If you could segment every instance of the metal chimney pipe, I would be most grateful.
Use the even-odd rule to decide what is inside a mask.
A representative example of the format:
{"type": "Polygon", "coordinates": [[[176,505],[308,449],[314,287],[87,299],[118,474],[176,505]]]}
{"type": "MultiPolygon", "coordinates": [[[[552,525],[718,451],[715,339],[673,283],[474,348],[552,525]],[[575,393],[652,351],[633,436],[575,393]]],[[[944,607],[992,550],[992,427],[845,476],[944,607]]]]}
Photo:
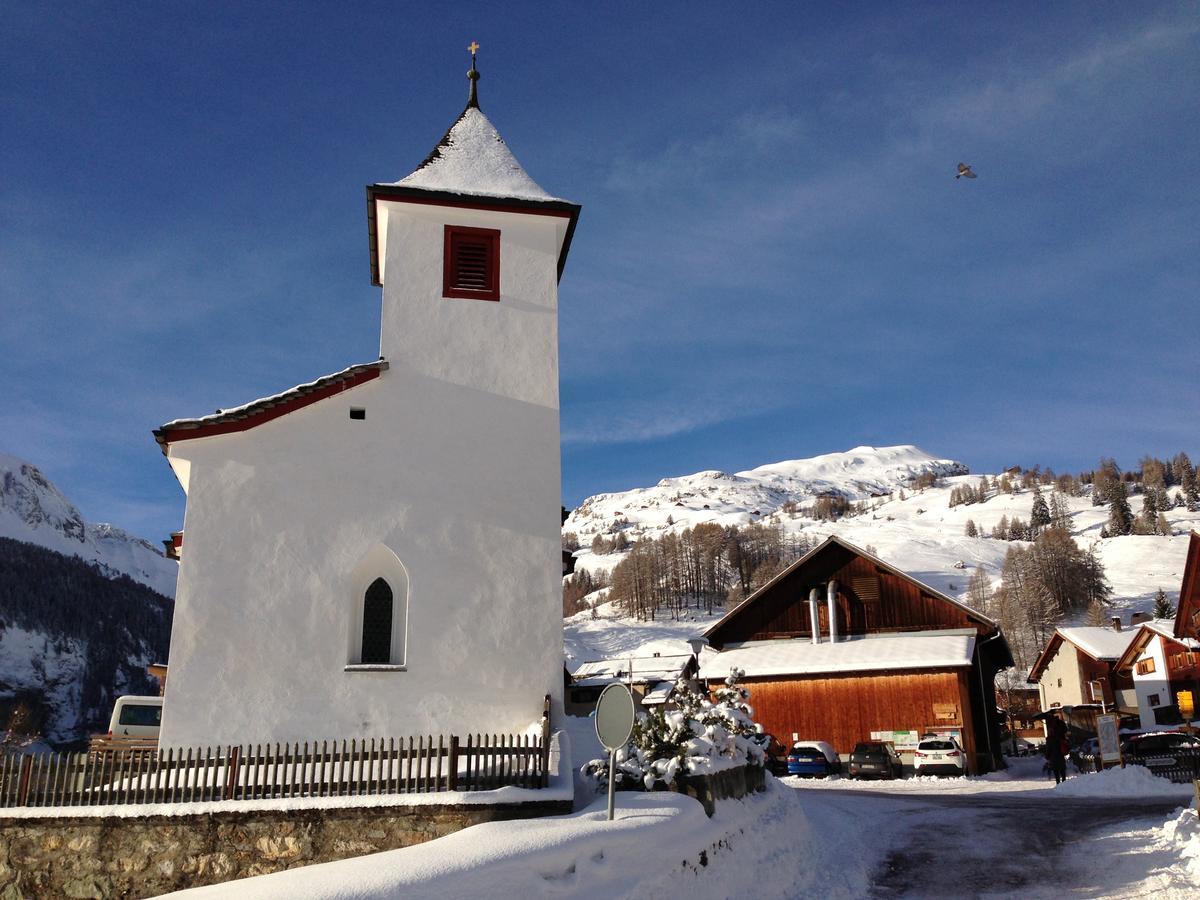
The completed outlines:
{"type": "Polygon", "coordinates": [[[811,629],[811,639],[813,644],[820,644],[820,630],[818,610],[819,600],[819,588],[812,588],[808,598],[811,629]]]}
{"type": "Polygon", "coordinates": [[[831,579],[827,586],[827,601],[829,625],[829,635],[831,644],[838,640],[837,620],[837,581],[831,579]]]}

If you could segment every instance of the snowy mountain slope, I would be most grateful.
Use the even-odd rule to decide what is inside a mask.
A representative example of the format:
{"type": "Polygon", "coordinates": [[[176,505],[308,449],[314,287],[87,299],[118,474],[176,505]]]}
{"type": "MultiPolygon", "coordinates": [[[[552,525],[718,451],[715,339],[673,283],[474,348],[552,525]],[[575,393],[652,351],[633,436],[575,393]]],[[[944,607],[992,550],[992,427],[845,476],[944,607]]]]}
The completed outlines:
{"type": "MultiPolygon", "coordinates": [[[[979,483],[961,463],[935,458],[912,445],[883,448],[860,447],[850,451],[779,463],[732,475],[712,471],[665,479],[653,487],[590,497],[568,517],[562,531],[578,536],[577,570],[612,571],[625,553],[595,554],[590,549],[593,537],[624,533],[630,542],[707,522],[739,526],[754,522],[781,525],[787,534],[804,535],[816,543],[833,533],[859,546],[873,549],[881,558],[935,588],[965,601],[968,578],[978,564],[997,582],[1010,542],[989,537],[966,537],[965,524],[971,518],[985,536],[1002,517],[1029,520],[1032,492],[1018,489],[1014,494],[993,494],[986,502],[949,507],[950,493],[955,487],[979,483]],[[870,508],[863,514],[832,521],[807,518],[791,507],[810,507],[815,497],[835,492],[855,501],[866,500],[870,508]],[[938,486],[915,491],[909,479],[929,470],[942,477],[938,486]]],[[[1190,529],[1200,530],[1200,514],[1179,507],[1165,513],[1174,535],[1098,537],[1109,512],[1106,506],[1094,507],[1088,495],[1066,498],[1071,514],[1073,536],[1083,549],[1095,546],[1113,589],[1113,613],[1149,610],[1160,587],[1177,603],[1190,529]]],[[[692,612],[700,621],[637,623],[617,617],[610,604],[601,604],[597,620],[585,612],[564,621],[568,663],[627,653],[686,652],[685,638],[706,628],[710,617],[692,612]]],[[[1133,511],[1140,509],[1140,498],[1132,497],[1133,511]]]]}
{"type": "Polygon", "coordinates": [[[937,459],[913,445],[882,448],[860,447],[841,453],[832,453],[808,459],[785,461],[734,474],[710,470],[686,476],[662,479],[655,487],[591,496],[572,512],[564,526],[564,532],[575,532],[586,545],[593,535],[609,531],[614,522],[626,521],[642,530],[689,527],[703,521],[724,525],[741,524],[762,520],[791,501],[806,506],[819,496],[840,495],[851,501],[865,500],[909,486],[910,479],[927,471],[939,476],[966,475],[970,470],[963,464],[947,459],[937,459]]]}
{"type": "Polygon", "coordinates": [[[178,563],[169,559],[150,541],[131,535],[114,525],[87,523],[77,509],[36,466],[0,452],[0,536],[30,543],[95,564],[110,577],[123,574],[169,597],[174,597],[178,563]]]}

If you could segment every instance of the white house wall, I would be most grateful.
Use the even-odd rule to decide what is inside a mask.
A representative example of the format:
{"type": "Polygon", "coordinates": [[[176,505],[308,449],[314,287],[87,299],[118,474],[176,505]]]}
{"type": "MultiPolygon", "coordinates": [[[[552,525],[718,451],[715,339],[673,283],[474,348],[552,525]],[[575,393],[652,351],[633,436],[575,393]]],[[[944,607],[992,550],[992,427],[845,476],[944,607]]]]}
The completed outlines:
{"type": "Polygon", "coordinates": [[[561,715],[562,680],[560,482],[556,302],[557,235],[563,224],[553,218],[420,207],[413,215],[390,215],[382,345],[390,366],[379,378],[244,432],[178,442],[169,449],[176,470],[189,463],[186,551],[180,570],[162,734],[164,746],[423,734],[517,731],[537,720],[547,693],[561,715]],[[357,646],[364,561],[384,548],[398,560],[409,583],[405,671],[347,671],[357,646]],[[501,229],[501,302],[441,298],[442,226],[443,222],[501,229]],[[366,420],[350,420],[350,407],[365,407],[366,420]]]}
{"type": "Polygon", "coordinates": [[[1152,636],[1136,659],[1132,674],[1137,707],[1142,728],[1151,728],[1156,725],[1154,711],[1155,707],[1150,706],[1149,698],[1153,694],[1159,694],[1159,706],[1169,706],[1173,701],[1168,679],[1167,664],[1162,636],[1152,636]],[[1148,659],[1154,660],[1154,672],[1142,675],[1137,672],[1137,663],[1148,659]]]}
{"type": "Polygon", "coordinates": [[[1043,670],[1039,682],[1043,711],[1058,706],[1073,706],[1090,700],[1085,700],[1082,693],[1081,676],[1077,648],[1065,639],[1043,670]]]}

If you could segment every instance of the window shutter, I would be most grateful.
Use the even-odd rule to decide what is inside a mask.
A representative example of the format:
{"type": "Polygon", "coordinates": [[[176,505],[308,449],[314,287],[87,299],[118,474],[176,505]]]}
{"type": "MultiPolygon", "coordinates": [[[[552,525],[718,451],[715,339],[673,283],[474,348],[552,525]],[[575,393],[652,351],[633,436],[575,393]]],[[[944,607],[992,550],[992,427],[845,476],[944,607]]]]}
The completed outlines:
{"type": "Polygon", "coordinates": [[[445,230],[444,278],[443,295],[450,298],[469,298],[491,300],[499,300],[499,230],[446,225],[445,230]]]}

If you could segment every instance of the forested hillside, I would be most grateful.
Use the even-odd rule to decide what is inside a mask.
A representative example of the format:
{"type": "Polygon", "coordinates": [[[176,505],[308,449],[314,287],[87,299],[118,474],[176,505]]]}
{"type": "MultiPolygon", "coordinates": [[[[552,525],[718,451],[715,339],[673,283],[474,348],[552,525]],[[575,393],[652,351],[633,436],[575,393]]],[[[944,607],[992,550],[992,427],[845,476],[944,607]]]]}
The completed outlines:
{"type": "Polygon", "coordinates": [[[114,697],[127,693],[157,693],[157,682],[146,673],[148,663],[166,661],[174,601],[125,576],[108,577],[93,564],[27,543],[0,537],[0,722],[23,733],[41,733],[48,742],[58,745],[72,744],[106,728],[114,697]]]}

